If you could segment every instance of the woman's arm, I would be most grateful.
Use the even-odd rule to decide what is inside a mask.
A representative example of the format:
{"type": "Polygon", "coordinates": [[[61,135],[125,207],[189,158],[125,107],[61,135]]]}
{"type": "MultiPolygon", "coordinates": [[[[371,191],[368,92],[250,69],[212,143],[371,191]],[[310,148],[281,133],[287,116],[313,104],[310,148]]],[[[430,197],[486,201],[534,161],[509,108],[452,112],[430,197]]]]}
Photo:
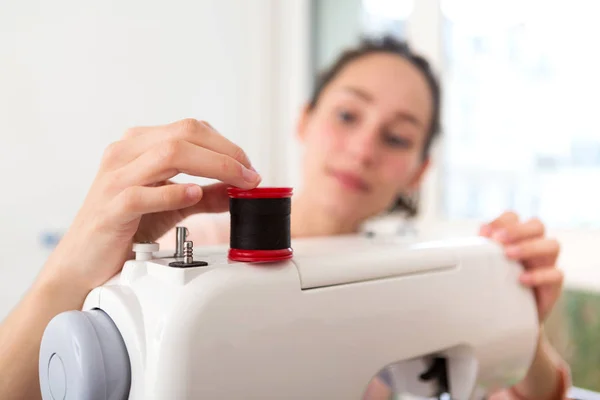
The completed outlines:
{"type": "Polygon", "coordinates": [[[54,316],[64,311],[78,309],[82,307],[87,291],[81,290],[81,286],[67,279],[54,281],[39,279],[0,326],[0,398],[5,400],[20,399],[41,399],[38,375],[38,358],[41,339],[46,326],[54,316]]]}
{"type": "Polygon", "coordinates": [[[493,393],[488,400],[568,400],[567,394],[571,384],[570,370],[568,366],[558,355],[549,343],[542,330],[534,359],[524,379],[512,387],[493,393]]]}
{"type": "Polygon", "coordinates": [[[525,378],[509,390],[510,395],[516,400],[532,400],[536,399],[545,400],[560,400],[567,399],[567,394],[568,390],[571,385],[570,370],[568,366],[558,355],[547,339],[542,329],[535,357],[533,362],[525,378]]]}
{"type": "Polygon", "coordinates": [[[121,270],[125,261],[132,256],[132,241],[155,241],[183,219],[195,213],[224,211],[228,208],[227,185],[250,189],[259,185],[260,177],[252,168],[244,151],[214,131],[208,124],[193,120],[185,120],[170,125],[130,130],[122,140],[111,145],[105,153],[98,173],[83,204],[69,230],[51,255],[38,278],[24,297],[0,326],[0,399],[31,399],[40,398],[38,363],[41,339],[46,326],[53,317],[62,312],[81,308],[88,293],[95,287],[100,286],[121,270]],[[165,181],[180,173],[220,180],[224,183],[200,188],[196,185],[175,184],[165,181]]]}

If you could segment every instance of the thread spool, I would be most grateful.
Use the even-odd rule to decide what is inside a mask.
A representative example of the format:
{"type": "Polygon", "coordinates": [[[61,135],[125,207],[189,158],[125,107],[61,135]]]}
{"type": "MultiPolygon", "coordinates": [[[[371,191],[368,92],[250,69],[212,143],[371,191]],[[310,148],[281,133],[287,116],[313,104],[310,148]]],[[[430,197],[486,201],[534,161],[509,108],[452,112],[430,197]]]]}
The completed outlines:
{"type": "Polygon", "coordinates": [[[227,189],[230,199],[230,212],[231,216],[230,229],[230,247],[228,256],[231,260],[246,262],[266,262],[284,260],[292,257],[290,222],[292,188],[258,188],[247,190],[232,187],[227,189]]]}

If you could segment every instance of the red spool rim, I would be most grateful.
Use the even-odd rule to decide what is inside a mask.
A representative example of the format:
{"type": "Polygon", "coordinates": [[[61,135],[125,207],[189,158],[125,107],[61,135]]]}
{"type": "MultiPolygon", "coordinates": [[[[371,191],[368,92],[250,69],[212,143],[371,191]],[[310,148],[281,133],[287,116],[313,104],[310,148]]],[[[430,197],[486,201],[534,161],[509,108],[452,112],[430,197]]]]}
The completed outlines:
{"type": "Polygon", "coordinates": [[[266,187],[250,189],[243,189],[235,187],[228,187],[228,193],[229,197],[234,198],[254,199],[261,198],[284,198],[291,197],[293,192],[293,188],[273,187],[266,187]]]}
{"type": "Polygon", "coordinates": [[[229,259],[242,262],[271,262],[284,260],[292,258],[293,254],[292,248],[273,250],[251,250],[233,249],[233,248],[229,250],[229,259]]]}

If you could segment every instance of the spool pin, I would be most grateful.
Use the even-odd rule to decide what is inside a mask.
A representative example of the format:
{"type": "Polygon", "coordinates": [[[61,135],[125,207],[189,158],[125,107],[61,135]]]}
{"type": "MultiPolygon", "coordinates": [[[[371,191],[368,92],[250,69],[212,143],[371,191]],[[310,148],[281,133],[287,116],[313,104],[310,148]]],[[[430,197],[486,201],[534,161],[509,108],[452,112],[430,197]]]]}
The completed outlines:
{"type": "Polygon", "coordinates": [[[294,255],[291,245],[290,220],[292,188],[258,188],[247,190],[230,187],[228,193],[230,200],[230,211],[231,217],[230,228],[230,247],[228,256],[230,260],[245,262],[271,262],[289,259],[294,255]]]}

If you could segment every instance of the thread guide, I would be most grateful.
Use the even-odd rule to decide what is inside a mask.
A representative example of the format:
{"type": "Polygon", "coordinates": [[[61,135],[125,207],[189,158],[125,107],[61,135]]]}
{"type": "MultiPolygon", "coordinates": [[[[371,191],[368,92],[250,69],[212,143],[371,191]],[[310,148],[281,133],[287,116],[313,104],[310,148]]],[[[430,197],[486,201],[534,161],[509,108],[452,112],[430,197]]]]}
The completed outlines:
{"type": "Polygon", "coordinates": [[[195,261],[193,258],[193,242],[186,239],[189,233],[188,229],[185,227],[179,226],[181,227],[176,227],[176,251],[173,257],[179,258],[183,258],[183,261],[176,261],[169,263],[169,266],[179,268],[186,268],[195,267],[206,266],[209,264],[204,261],[195,261]]]}

